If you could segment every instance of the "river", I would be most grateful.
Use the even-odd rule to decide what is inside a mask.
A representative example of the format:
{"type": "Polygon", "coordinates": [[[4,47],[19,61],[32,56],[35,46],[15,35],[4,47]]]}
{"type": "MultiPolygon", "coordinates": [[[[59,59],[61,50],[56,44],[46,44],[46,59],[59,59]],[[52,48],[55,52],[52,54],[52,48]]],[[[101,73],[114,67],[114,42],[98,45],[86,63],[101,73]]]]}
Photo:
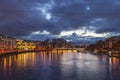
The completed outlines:
{"type": "Polygon", "coordinates": [[[120,80],[120,59],[118,58],[112,57],[114,58],[109,58],[108,56],[104,55],[95,55],[88,53],[78,53],[73,51],[57,52],[48,52],[42,51],[40,52],[35,52],[18,54],[14,55],[6,56],[0,58],[0,80],[120,80]]]}

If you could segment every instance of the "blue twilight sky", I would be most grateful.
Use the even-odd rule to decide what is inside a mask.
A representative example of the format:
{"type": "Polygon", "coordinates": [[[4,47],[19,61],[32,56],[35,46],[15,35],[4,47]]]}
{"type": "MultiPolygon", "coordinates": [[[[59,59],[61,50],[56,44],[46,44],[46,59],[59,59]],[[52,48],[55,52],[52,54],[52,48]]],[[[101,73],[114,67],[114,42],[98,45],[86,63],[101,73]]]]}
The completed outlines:
{"type": "Polygon", "coordinates": [[[120,0],[0,0],[0,34],[3,34],[17,37],[26,39],[30,39],[43,40],[49,38],[64,38],[69,41],[89,40],[96,40],[96,38],[102,38],[120,34],[120,0]]]}

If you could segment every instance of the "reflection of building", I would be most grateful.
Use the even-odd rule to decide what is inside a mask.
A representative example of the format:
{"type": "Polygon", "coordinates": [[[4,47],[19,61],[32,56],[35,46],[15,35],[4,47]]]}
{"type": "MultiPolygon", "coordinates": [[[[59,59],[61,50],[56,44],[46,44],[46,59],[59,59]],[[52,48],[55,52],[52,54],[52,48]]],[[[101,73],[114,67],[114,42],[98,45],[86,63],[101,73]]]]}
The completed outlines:
{"type": "Polygon", "coordinates": [[[17,49],[22,50],[32,50],[36,48],[36,44],[32,41],[24,40],[17,39],[17,49]]]}

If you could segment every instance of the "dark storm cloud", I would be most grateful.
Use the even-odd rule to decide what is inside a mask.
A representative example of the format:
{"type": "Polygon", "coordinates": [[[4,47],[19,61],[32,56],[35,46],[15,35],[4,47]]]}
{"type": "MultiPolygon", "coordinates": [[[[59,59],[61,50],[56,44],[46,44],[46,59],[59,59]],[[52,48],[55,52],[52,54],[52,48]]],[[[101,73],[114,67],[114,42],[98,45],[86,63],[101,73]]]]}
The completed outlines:
{"type": "MultiPolygon", "coordinates": [[[[84,0],[83,2],[79,0],[78,1],[80,2],[77,2],[71,1],[71,5],[69,2],[68,4],[66,3],[68,5],[62,5],[62,3],[59,4],[61,4],[60,6],[56,6],[54,10],[53,8],[53,14],[57,16],[60,16],[62,21],[63,19],[65,22],[69,22],[71,24],[69,25],[75,26],[71,28],[73,28],[81,26],[81,27],[84,26],[94,26],[96,28],[96,32],[100,33],[107,32],[119,32],[120,30],[120,4],[118,4],[120,1],[118,0],[119,1],[109,0],[84,0]],[[100,18],[104,19],[106,20],[99,21],[95,21],[95,23],[93,24],[89,23],[93,20],[94,21],[95,19],[99,19],[100,18]],[[88,10],[87,11],[87,6],[90,9],[88,10]]],[[[69,1],[70,3],[70,0],[69,1]]]]}
{"type": "Polygon", "coordinates": [[[9,35],[20,36],[28,35],[32,32],[37,31],[41,31],[46,30],[52,34],[59,34],[62,30],[66,30],[77,29],[81,27],[85,27],[89,28],[89,26],[93,26],[95,30],[97,33],[110,32],[120,32],[120,1],[118,0],[0,0],[0,33],[9,35]],[[43,7],[45,11],[42,12],[42,11],[43,7]],[[50,15],[51,13],[51,17],[50,15]]]}

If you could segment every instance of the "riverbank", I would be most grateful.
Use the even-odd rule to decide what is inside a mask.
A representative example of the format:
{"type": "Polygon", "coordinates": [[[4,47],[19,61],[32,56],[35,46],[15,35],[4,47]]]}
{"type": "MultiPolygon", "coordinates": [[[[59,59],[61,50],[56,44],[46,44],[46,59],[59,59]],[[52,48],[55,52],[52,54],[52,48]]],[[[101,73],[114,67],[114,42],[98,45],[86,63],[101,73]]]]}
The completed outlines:
{"type": "Polygon", "coordinates": [[[95,50],[93,51],[89,51],[90,53],[95,54],[102,54],[106,55],[110,57],[115,57],[120,58],[120,52],[118,51],[114,51],[106,50],[102,51],[104,50],[100,51],[101,50],[95,50]]]}
{"type": "Polygon", "coordinates": [[[40,49],[28,50],[17,50],[5,51],[1,53],[0,54],[0,58],[2,56],[11,55],[23,53],[33,52],[46,51],[54,51],[52,52],[56,51],[58,54],[58,51],[64,52],[62,51],[67,50],[73,50],[71,51],[76,50],[78,49],[75,48],[56,48],[52,49],[40,49]]]}
{"type": "Polygon", "coordinates": [[[37,52],[42,50],[15,50],[13,51],[8,51],[1,53],[0,52],[0,57],[5,56],[17,54],[24,53],[33,52],[37,52]]]}

